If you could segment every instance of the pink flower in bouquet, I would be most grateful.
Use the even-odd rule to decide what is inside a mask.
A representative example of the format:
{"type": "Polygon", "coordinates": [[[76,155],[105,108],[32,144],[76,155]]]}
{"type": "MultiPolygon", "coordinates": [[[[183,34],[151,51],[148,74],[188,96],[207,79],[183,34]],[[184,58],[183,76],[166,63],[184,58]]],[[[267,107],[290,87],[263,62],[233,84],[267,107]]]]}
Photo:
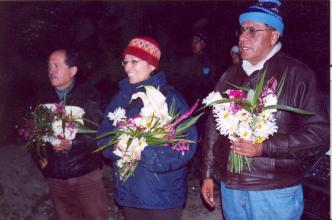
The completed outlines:
{"type": "Polygon", "coordinates": [[[134,130],[138,129],[137,128],[137,125],[135,121],[135,119],[141,118],[140,117],[139,115],[135,115],[133,118],[129,118],[126,122],[127,122],[126,126],[131,129],[134,130]]]}
{"type": "Polygon", "coordinates": [[[189,148],[189,142],[185,141],[180,141],[178,142],[174,144],[173,143],[172,149],[178,151],[179,153],[180,151],[183,156],[187,150],[188,152],[189,148]]]}
{"type": "Polygon", "coordinates": [[[275,95],[277,90],[277,86],[278,84],[276,78],[272,76],[268,81],[262,91],[259,97],[259,102],[257,112],[262,112],[263,109],[266,104],[266,97],[268,97],[270,95],[275,95]]]}
{"type": "MultiPolygon", "coordinates": [[[[229,97],[229,98],[234,99],[245,99],[247,98],[247,94],[244,91],[240,90],[227,90],[226,93],[229,97]]],[[[240,103],[230,102],[230,107],[232,111],[232,112],[236,113],[237,112],[243,108],[243,105],[240,103]]]]}
{"type": "Polygon", "coordinates": [[[173,112],[174,111],[168,112],[168,107],[166,101],[166,97],[158,90],[160,89],[150,86],[145,86],[146,93],[142,92],[139,92],[132,95],[132,100],[138,98],[142,99],[143,105],[139,114],[129,118],[126,117],[124,108],[119,107],[113,112],[108,112],[108,117],[116,128],[109,132],[96,138],[99,139],[109,136],[113,136],[106,145],[102,146],[95,151],[96,152],[100,151],[110,146],[116,146],[113,153],[121,158],[117,162],[118,167],[120,168],[119,173],[121,181],[126,181],[134,172],[139,161],[134,159],[136,154],[140,154],[146,146],[155,145],[166,147],[172,147],[172,149],[179,152],[183,155],[190,149],[190,144],[195,142],[191,140],[188,140],[184,132],[194,124],[195,124],[202,113],[200,115],[190,118],[198,105],[198,101],[187,111],[180,115],[172,116],[173,112]]]}
{"type": "MultiPolygon", "coordinates": [[[[173,139],[176,135],[176,130],[172,128],[171,129],[164,138],[164,140],[169,141],[173,139]]],[[[167,144],[166,146],[168,146],[167,144]]]]}
{"type": "Polygon", "coordinates": [[[198,106],[198,101],[199,103],[198,99],[195,104],[187,111],[183,114],[170,125],[171,127],[175,128],[178,124],[192,115],[192,114],[198,106]]]}
{"type": "Polygon", "coordinates": [[[65,106],[61,103],[55,103],[55,111],[57,115],[61,117],[61,115],[65,114],[65,106]]]}
{"type": "Polygon", "coordinates": [[[19,131],[18,132],[20,137],[25,141],[29,140],[31,136],[32,136],[28,130],[24,129],[19,129],[19,131]]]}

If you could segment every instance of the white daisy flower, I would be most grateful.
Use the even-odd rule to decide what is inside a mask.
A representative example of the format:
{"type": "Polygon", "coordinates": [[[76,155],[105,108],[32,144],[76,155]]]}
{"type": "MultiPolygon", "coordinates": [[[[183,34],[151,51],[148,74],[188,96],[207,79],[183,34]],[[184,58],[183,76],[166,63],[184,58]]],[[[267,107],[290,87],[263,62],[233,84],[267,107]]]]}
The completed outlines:
{"type": "Polygon", "coordinates": [[[208,94],[208,96],[204,99],[203,99],[202,103],[206,105],[209,105],[214,102],[218,100],[219,100],[223,99],[220,93],[218,92],[212,91],[212,92],[208,94]]]}
{"type": "Polygon", "coordinates": [[[125,110],[122,108],[121,107],[117,108],[114,112],[109,112],[107,116],[109,119],[109,120],[113,121],[113,124],[111,125],[116,126],[117,122],[124,121],[126,119],[125,110]]]}

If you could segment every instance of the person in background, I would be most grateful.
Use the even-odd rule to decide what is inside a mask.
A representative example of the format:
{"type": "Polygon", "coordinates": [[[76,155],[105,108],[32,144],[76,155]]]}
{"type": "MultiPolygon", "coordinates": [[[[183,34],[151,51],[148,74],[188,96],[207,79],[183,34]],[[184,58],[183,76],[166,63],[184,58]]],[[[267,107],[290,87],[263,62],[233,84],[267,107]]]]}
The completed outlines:
{"type": "MultiPolygon", "coordinates": [[[[216,69],[215,65],[211,61],[209,56],[207,53],[208,40],[206,34],[201,32],[197,32],[192,35],[190,40],[192,53],[190,56],[184,58],[179,64],[179,73],[182,75],[181,86],[180,90],[184,95],[186,99],[191,104],[195,103],[198,100],[202,100],[210,91],[214,84],[214,78],[216,73],[216,69]]],[[[202,158],[202,139],[204,135],[204,130],[207,117],[204,114],[197,123],[197,127],[199,136],[199,140],[197,144],[197,149],[194,158],[190,164],[191,172],[194,177],[199,177],[202,158]]]]}
{"type": "Polygon", "coordinates": [[[284,33],[284,24],[279,11],[281,4],[280,0],[260,0],[239,16],[240,27],[239,34],[239,42],[241,57],[243,61],[232,66],[222,75],[215,87],[215,91],[222,92],[232,88],[228,83],[251,88],[255,87],[262,71],[266,71],[265,79],[275,77],[279,83],[283,75],[287,71],[282,91],[278,99],[278,103],[303,109],[314,113],[314,115],[303,115],[279,110],[276,114],[277,133],[261,143],[254,143],[240,139],[231,142],[225,137],[220,135],[216,128],[216,123],[210,114],[206,129],[207,134],[204,140],[204,156],[202,172],[203,178],[202,195],[207,204],[214,207],[214,177],[219,173],[221,180],[221,192],[223,212],[227,220],[238,219],[246,219],[255,220],[268,219],[291,220],[300,219],[303,210],[302,171],[302,165],[308,158],[320,155],[327,151],[329,147],[329,118],[320,92],[317,86],[316,75],[307,65],[283,52],[280,40],[284,33]],[[252,171],[245,167],[241,173],[232,173],[228,162],[231,148],[236,154],[252,158],[252,171]]]}
{"type": "Polygon", "coordinates": [[[184,77],[181,90],[188,101],[191,104],[195,103],[198,99],[202,100],[208,93],[210,89],[214,84],[213,79],[215,72],[215,65],[211,61],[208,55],[206,50],[208,41],[206,35],[200,32],[198,32],[193,34],[190,42],[191,44],[192,53],[189,57],[185,57],[180,64],[179,69],[179,73],[184,77]]]}
{"type": "Polygon", "coordinates": [[[240,49],[238,45],[235,45],[231,48],[230,53],[232,59],[232,63],[235,64],[241,61],[240,49]]]}
{"type": "MultiPolygon", "coordinates": [[[[107,205],[107,200],[101,173],[101,169],[103,165],[101,154],[92,154],[91,152],[96,149],[97,145],[92,136],[85,134],[77,134],[74,140],[61,140],[60,144],[54,146],[48,143],[46,148],[47,158],[40,160],[36,159],[40,166],[43,175],[47,178],[50,196],[54,206],[57,219],[62,220],[84,219],[99,220],[108,220],[107,205]]],[[[99,106],[99,96],[93,88],[83,86],[75,81],[75,77],[78,72],[78,53],[70,49],[60,49],[52,52],[49,57],[48,64],[48,75],[52,88],[49,92],[43,91],[40,99],[42,103],[56,103],[63,102],[66,97],[66,105],[71,105],[80,107],[84,109],[85,113],[84,117],[100,124],[102,117],[102,113],[99,106]]]]}
{"type": "MultiPolygon", "coordinates": [[[[118,174],[119,168],[116,163],[120,158],[116,156],[113,152],[116,146],[112,146],[102,151],[105,158],[112,160],[116,180],[115,187],[115,197],[117,204],[123,207],[125,220],[180,220],[187,197],[187,167],[188,161],[193,157],[196,147],[196,143],[191,143],[187,152],[183,155],[179,152],[172,149],[172,147],[165,147],[153,145],[146,146],[140,155],[136,155],[136,158],[139,162],[133,174],[124,182],[120,178],[118,174]]],[[[134,38],[130,41],[128,47],[124,50],[122,64],[128,76],[119,82],[119,90],[112,99],[106,110],[102,124],[97,134],[100,135],[113,130],[114,127],[107,116],[109,112],[113,112],[120,107],[125,109],[127,118],[131,118],[140,113],[143,103],[140,99],[130,100],[133,94],[139,92],[144,92],[143,86],[153,86],[159,89],[166,98],[167,106],[174,106],[174,114],[180,113],[184,113],[188,108],[187,104],[182,95],[167,83],[164,72],[158,69],[161,53],[159,44],[155,40],[150,37],[144,36],[139,36],[134,38]]],[[[197,137],[196,128],[193,126],[187,130],[186,135],[189,140],[196,141],[197,137]]],[[[104,138],[97,142],[99,146],[105,145],[110,138],[104,138]]]]}

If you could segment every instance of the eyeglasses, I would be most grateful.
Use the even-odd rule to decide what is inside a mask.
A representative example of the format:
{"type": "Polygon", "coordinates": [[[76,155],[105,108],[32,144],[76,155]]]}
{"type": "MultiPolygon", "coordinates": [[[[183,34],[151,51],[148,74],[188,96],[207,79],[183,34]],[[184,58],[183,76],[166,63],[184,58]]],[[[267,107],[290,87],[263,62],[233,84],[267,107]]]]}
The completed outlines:
{"type": "Polygon", "coordinates": [[[236,34],[238,37],[244,33],[251,38],[254,38],[256,33],[256,32],[263,31],[270,31],[274,30],[272,28],[262,29],[257,29],[251,26],[247,26],[249,27],[241,27],[238,31],[237,29],[236,34]]]}
{"type": "Polygon", "coordinates": [[[124,60],[122,61],[121,62],[121,63],[123,67],[127,65],[129,63],[131,63],[133,65],[137,64],[139,62],[143,60],[124,60]]]}

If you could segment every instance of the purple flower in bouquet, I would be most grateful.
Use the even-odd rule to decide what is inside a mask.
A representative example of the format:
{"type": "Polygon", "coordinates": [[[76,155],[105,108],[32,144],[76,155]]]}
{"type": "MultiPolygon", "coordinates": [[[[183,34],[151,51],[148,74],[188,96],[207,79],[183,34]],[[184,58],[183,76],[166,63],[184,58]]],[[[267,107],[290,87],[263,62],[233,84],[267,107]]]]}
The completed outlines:
{"type": "Polygon", "coordinates": [[[259,101],[257,110],[255,111],[259,112],[263,112],[262,111],[265,105],[265,99],[270,95],[275,95],[277,91],[277,87],[278,83],[275,77],[272,76],[267,82],[261,93],[259,97],[259,101]]]}
{"type": "Polygon", "coordinates": [[[74,140],[76,133],[93,133],[96,131],[85,127],[83,123],[83,119],[84,109],[77,106],[66,106],[62,103],[58,104],[46,104],[38,105],[30,114],[29,119],[25,119],[25,122],[22,127],[18,131],[20,137],[25,141],[26,141],[26,145],[32,154],[37,154],[36,156],[40,158],[45,158],[46,154],[45,147],[47,142],[54,146],[58,144],[62,139],[70,140],[74,140]]]}
{"type": "MultiPolygon", "coordinates": [[[[171,129],[164,138],[164,140],[169,141],[173,139],[176,135],[176,130],[173,128],[169,128],[171,129]]],[[[168,146],[168,145],[169,144],[165,145],[168,146]]]]}
{"type": "MultiPolygon", "coordinates": [[[[176,126],[184,120],[185,120],[191,116],[198,106],[198,101],[199,103],[198,99],[195,104],[188,110],[184,113],[171,124],[168,124],[164,126],[164,129],[167,131],[169,131],[165,137],[164,136],[164,140],[168,141],[173,140],[177,133],[176,130],[176,126]]],[[[183,148],[183,149],[187,149],[187,148],[183,148]]],[[[169,144],[165,145],[168,146],[168,145],[169,144]]],[[[176,149],[178,149],[177,146],[176,149]]],[[[182,150],[181,152],[183,152],[182,150]]],[[[189,146],[188,148],[189,149],[189,146]]]]}
{"type": "Polygon", "coordinates": [[[199,103],[198,99],[195,104],[187,111],[184,113],[170,125],[173,129],[174,128],[180,123],[184,120],[191,116],[192,114],[196,109],[198,106],[198,101],[199,103]]]}
{"type": "Polygon", "coordinates": [[[30,132],[28,130],[24,129],[19,129],[19,131],[18,132],[20,137],[25,141],[29,140],[29,139],[31,136],[30,132]]]}
{"type": "Polygon", "coordinates": [[[150,86],[144,86],[147,93],[139,92],[132,95],[132,99],[138,98],[142,99],[143,105],[139,114],[131,118],[127,119],[124,108],[119,107],[113,112],[108,112],[108,118],[113,122],[113,126],[117,126],[113,130],[97,137],[98,140],[109,136],[113,136],[105,145],[98,148],[95,152],[101,151],[110,146],[114,146],[113,153],[118,156],[117,165],[119,168],[120,179],[125,182],[134,172],[139,161],[135,159],[138,154],[139,156],[146,146],[153,145],[164,147],[172,147],[172,149],[179,152],[183,155],[190,149],[190,144],[195,142],[192,140],[188,140],[184,132],[197,122],[198,118],[203,114],[197,116],[191,117],[198,105],[198,101],[187,111],[179,115],[173,115],[173,109],[169,112],[165,96],[158,90],[160,89],[150,86]]]}
{"type": "MultiPolygon", "coordinates": [[[[226,93],[227,94],[229,98],[234,99],[245,99],[247,98],[247,94],[244,91],[240,90],[227,90],[226,93]]],[[[243,109],[243,105],[239,102],[230,102],[230,107],[232,111],[233,112],[235,113],[242,109],[243,109]]]]}
{"type": "Polygon", "coordinates": [[[55,106],[55,112],[60,118],[64,113],[65,115],[66,110],[65,112],[65,106],[61,103],[56,103],[55,106]]]}
{"type": "Polygon", "coordinates": [[[180,151],[183,156],[187,150],[188,152],[189,148],[189,142],[185,141],[180,141],[178,142],[174,144],[173,143],[172,149],[178,151],[179,153],[180,151]]]}
{"type": "MultiPolygon", "coordinates": [[[[219,92],[212,92],[202,101],[208,106],[212,106],[213,115],[216,119],[216,129],[219,130],[220,134],[226,136],[231,140],[235,140],[241,138],[245,140],[249,140],[255,143],[261,143],[277,132],[278,127],[276,123],[275,114],[278,110],[283,110],[305,115],[312,115],[313,113],[301,109],[286,105],[278,104],[278,98],[281,93],[286,77],[286,71],[278,83],[275,77],[271,77],[265,84],[265,70],[261,75],[255,88],[253,89],[239,86],[229,83],[227,83],[238,90],[228,90],[225,92],[230,98],[223,98],[219,92]]],[[[239,155],[233,150],[231,150],[230,159],[230,171],[236,173],[241,173],[244,167],[247,167],[248,171],[252,169],[252,158],[239,155]]]]}

